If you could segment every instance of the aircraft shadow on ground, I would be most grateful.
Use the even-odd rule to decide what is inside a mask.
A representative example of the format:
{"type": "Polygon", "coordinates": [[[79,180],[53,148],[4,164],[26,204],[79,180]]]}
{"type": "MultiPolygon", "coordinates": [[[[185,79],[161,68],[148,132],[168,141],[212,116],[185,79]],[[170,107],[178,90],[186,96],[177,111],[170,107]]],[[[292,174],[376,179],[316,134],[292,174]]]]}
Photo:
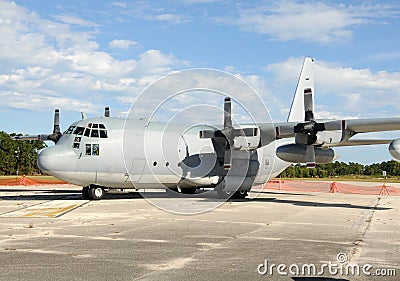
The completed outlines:
{"type": "MultiPolygon", "coordinates": [[[[0,188],[0,200],[17,201],[42,200],[83,200],[80,191],[74,190],[64,190],[22,189],[14,189],[0,188]],[[38,194],[29,194],[9,195],[14,192],[41,192],[38,194]],[[7,192],[7,195],[1,195],[1,192],[7,192]]],[[[111,192],[106,194],[104,200],[138,199],[143,198],[152,199],[150,198],[181,199],[195,199],[202,200],[202,202],[216,202],[214,201],[222,202],[227,200],[225,199],[220,199],[215,191],[210,191],[193,194],[183,194],[177,193],[169,194],[164,191],[154,191],[150,192],[124,192],[120,193],[116,192],[111,192]]],[[[347,203],[329,203],[284,199],[280,199],[273,197],[255,197],[257,198],[234,199],[228,199],[232,202],[242,203],[263,202],[268,203],[289,204],[297,206],[303,206],[320,208],[321,207],[329,207],[342,208],[376,210],[388,210],[392,208],[372,206],[355,205],[347,203]]],[[[262,193],[267,194],[295,196],[302,195],[301,193],[287,193],[263,192],[262,193]]],[[[305,194],[303,195],[313,196],[309,194],[305,194]]]]}
{"type": "Polygon", "coordinates": [[[291,204],[297,206],[319,207],[326,207],[347,208],[353,209],[382,210],[389,210],[393,208],[381,207],[373,206],[369,206],[355,205],[347,203],[333,203],[313,202],[305,201],[291,200],[272,198],[253,198],[255,199],[250,199],[250,201],[259,202],[267,202],[283,204],[291,204]]]}

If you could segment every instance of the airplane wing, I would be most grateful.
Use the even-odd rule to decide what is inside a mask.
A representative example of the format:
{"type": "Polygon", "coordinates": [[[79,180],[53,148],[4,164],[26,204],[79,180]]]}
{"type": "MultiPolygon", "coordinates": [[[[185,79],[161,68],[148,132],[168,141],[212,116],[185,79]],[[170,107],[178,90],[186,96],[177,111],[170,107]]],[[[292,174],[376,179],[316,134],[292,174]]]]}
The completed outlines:
{"type": "Polygon", "coordinates": [[[356,134],[359,133],[378,132],[383,131],[387,131],[400,130],[400,118],[381,118],[377,119],[361,119],[347,120],[343,120],[346,126],[346,130],[348,130],[356,134]]]}
{"type": "Polygon", "coordinates": [[[389,144],[394,140],[390,139],[356,139],[354,140],[350,140],[343,142],[335,144],[326,144],[322,145],[323,148],[332,147],[352,146],[367,145],[374,145],[385,144],[389,144]]]}

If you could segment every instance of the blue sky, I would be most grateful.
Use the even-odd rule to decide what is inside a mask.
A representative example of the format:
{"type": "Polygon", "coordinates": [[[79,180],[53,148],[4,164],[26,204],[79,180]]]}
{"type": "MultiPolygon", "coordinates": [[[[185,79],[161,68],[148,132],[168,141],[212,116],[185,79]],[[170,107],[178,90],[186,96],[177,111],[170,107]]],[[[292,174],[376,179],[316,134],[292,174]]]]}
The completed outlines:
{"type": "MultiPolygon", "coordinates": [[[[304,56],[312,56],[315,60],[316,118],[368,118],[400,116],[400,28],[399,5],[397,1],[327,1],[226,1],[222,0],[120,1],[0,1],[0,129],[7,132],[44,133],[51,131],[54,108],[60,108],[62,129],[79,118],[82,110],[89,116],[102,115],[104,106],[110,106],[114,116],[126,112],[134,98],[153,82],[171,72],[191,68],[210,68],[227,71],[242,78],[257,90],[267,106],[274,121],[282,121],[286,119],[304,56]]],[[[372,163],[391,159],[386,146],[338,149],[342,161],[372,163]]],[[[378,137],[399,138],[400,132],[372,135],[378,137]]]]}

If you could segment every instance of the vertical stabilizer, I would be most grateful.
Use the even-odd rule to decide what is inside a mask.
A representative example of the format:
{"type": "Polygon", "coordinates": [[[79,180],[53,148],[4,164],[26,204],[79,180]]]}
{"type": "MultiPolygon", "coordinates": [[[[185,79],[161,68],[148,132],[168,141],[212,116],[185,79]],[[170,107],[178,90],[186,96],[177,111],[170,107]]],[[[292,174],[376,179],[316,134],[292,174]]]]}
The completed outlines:
{"type": "Polygon", "coordinates": [[[310,109],[304,107],[306,106],[312,108],[314,104],[314,77],[313,72],[314,66],[313,62],[315,61],[310,57],[306,57],[304,61],[301,73],[298,82],[295,94],[287,121],[290,122],[302,122],[306,120],[305,112],[310,109]],[[307,100],[307,104],[305,105],[305,99],[307,100]],[[309,97],[305,98],[306,94],[309,97]]]}

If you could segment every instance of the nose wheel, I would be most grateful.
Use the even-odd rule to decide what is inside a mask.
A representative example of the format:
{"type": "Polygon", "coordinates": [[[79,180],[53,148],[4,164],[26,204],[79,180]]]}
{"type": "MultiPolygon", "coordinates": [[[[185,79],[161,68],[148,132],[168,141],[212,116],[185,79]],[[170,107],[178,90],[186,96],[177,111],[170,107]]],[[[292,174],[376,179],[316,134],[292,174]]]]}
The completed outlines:
{"type": "Polygon", "coordinates": [[[104,198],[105,192],[103,188],[99,186],[92,185],[90,186],[83,187],[82,192],[82,198],[85,200],[102,200],[100,199],[104,198]]]}

